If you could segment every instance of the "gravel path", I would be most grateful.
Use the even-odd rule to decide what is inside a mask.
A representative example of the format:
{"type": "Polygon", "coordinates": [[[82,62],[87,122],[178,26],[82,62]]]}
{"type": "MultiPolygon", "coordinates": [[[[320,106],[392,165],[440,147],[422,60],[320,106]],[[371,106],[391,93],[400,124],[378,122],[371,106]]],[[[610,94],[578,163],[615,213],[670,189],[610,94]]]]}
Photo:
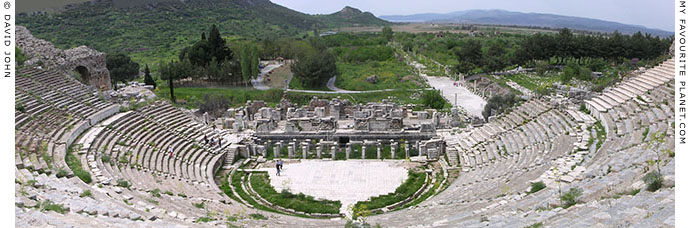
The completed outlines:
{"type": "Polygon", "coordinates": [[[254,79],[251,80],[252,85],[255,89],[260,90],[267,90],[271,88],[267,86],[263,83],[263,78],[266,74],[272,70],[281,66],[283,65],[281,64],[270,64],[261,69],[259,76],[254,79]]]}

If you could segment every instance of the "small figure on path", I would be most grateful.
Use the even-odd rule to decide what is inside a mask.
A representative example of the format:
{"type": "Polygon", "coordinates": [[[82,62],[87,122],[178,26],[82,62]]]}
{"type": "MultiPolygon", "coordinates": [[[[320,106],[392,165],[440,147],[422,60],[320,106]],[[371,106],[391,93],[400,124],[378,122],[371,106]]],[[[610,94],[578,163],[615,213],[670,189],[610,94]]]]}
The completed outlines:
{"type": "Polygon", "coordinates": [[[284,169],[283,168],[283,163],[282,159],[279,159],[278,164],[280,170],[284,169]]]}
{"type": "Polygon", "coordinates": [[[279,161],[277,163],[276,161],[276,166],[277,174],[275,175],[280,176],[280,173],[281,169],[279,161]]]}
{"type": "Polygon", "coordinates": [[[173,149],[172,145],[170,145],[168,151],[169,151],[169,155],[172,159],[173,155],[173,149]]]}

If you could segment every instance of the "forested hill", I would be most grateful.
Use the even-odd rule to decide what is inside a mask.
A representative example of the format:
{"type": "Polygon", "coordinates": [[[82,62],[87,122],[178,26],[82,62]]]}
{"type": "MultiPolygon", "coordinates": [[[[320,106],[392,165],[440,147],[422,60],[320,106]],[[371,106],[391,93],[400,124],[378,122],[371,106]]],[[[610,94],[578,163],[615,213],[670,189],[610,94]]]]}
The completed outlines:
{"type": "Polygon", "coordinates": [[[156,3],[136,4],[129,7],[115,6],[112,0],[100,0],[73,5],[57,13],[27,14],[20,14],[17,19],[17,24],[25,26],[37,37],[48,40],[60,48],[68,48],[84,45],[109,53],[123,52],[131,55],[138,60],[153,60],[174,58],[180,47],[186,46],[197,40],[200,33],[209,29],[212,24],[216,24],[222,35],[234,39],[246,38],[255,39],[273,39],[283,37],[301,37],[312,35],[315,30],[322,31],[331,28],[343,26],[364,26],[389,24],[386,21],[376,18],[371,14],[354,9],[358,13],[346,16],[337,13],[328,15],[310,15],[295,11],[273,3],[268,0],[215,0],[161,1],[148,1],[156,3]]]}
{"type": "Polygon", "coordinates": [[[315,16],[326,24],[334,25],[339,27],[342,26],[361,26],[359,25],[365,26],[378,25],[382,26],[392,24],[389,22],[384,20],[377,17],[369,12],[363,12],[358,9],[347,6],[339,11],[335,13],[326,15],[317,15],[315,16]]]}

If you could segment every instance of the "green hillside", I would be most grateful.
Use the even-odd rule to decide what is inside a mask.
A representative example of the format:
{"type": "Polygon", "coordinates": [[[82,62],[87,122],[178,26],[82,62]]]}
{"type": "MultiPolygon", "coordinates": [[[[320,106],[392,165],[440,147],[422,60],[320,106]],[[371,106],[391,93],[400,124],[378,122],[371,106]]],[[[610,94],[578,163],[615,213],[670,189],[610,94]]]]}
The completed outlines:
{"type": "Polygon", "coordinates": [[[345,16],[339,13],[328,15],[309,15],[289,9],[266,0],[192,0],[184,2],[167,2],[141,5],[127,8],[115,7],[111,1],[97,1],[74,6],[57,13],[28,14],[20,14],[17,19],[17,24],[28,27],[36,37],[48,40],[60,48],[69,48],[84,45],[109,53],[123,52],[132,56],[136,61],[150,62],[174,58],[182,47],[187,46],[197,40],[200,33],[207,30],[212,24],[216,24],[223,35],[234,40],[247,38],[252,39],[260,39],[286,37],[304,37],[312,34],[315,26],[322,30],[341,26],[378,25],[389,23],[374,17],[369,13],[362,13],[358,10],[342,10],[350,13],[359,12],[345,16]]]}

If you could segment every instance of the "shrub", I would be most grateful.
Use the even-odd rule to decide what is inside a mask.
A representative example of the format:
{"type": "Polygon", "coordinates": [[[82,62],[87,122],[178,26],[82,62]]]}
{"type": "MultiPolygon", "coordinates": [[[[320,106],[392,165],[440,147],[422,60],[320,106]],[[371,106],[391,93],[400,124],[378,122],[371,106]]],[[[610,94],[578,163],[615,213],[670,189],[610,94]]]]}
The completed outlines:
{"type": "Polygon", "coordinates": [[[68,174],[68,172],[66,170],[62,169],[61,169],[56,173],[56,177],[59,178],[61,178],[67,176],[68,174]]]}
{"type": "Polygon", "coordinates": [[[23,113],[25,112],[25,108],[23,104],[24,103],[18,102],[15,105],[15,110],[20,112],[23,113]]]}
{"type": "Polygon", "coordinates": [[[120,187],[129,188],[131,185],[127,180],[123,179],[119,179],[117,180],[117,184],[116,186],[120,187]]]}
{"type": "Polygon", "coordinates": [[[103,154],[101,157],[101,161],[104,163],[110,163],[111,159],[111,156],[108,154],[103,154]]]}
{"type": "Polygon", "coordinates": [[[563,208],[568,208],[578,203],[579,199],[579,198],[582,194],[582,190],[578,188],[570,188],[569,191],[562,195],[561,196],[560,198],[563,203],[563,208]]]}
{"type": "Polygon", "coordinates": [[[155,197],[159,197],[159,198],[161,197],[160,192],[161,192],[160,189],[154,189],[150,191],[151,196],[155,197]]]}
{"type": "Polygon", "coordinates": [[[663,175],[657,171],[652,171],[644,176],[643,180],[647,186],[646,189],[647,191],[654,192],[661,188],[663,184],[663,175]]]}
{"type": "Polygon", "coordinates": [[[422,93],[422,97],[423,103],[426,107],[436,109],[441,109],[445,106],[446,102],[444,98],[441,96],[440,91],[434,90],[426,90],[422,93]]]}
{"type": "Polygon", "coordinates": [[[205,207],[204,202],[200,202],[202,203],[192,203],[194,207],[195,206],[197,208],[203,209],[205,207]]]}
{"type": "Polygon", "coordinates": [[[93,196],[90,190],[85,190],[78,196],[81,197],[93,197],[93,196]]]}
{"type": "Polygon", "coordinates": [[[531,188],[529,194],[535,193],[545,188],[546,186],[543,181],[538,181],[540,182],[531,183],[531,188]]]}

